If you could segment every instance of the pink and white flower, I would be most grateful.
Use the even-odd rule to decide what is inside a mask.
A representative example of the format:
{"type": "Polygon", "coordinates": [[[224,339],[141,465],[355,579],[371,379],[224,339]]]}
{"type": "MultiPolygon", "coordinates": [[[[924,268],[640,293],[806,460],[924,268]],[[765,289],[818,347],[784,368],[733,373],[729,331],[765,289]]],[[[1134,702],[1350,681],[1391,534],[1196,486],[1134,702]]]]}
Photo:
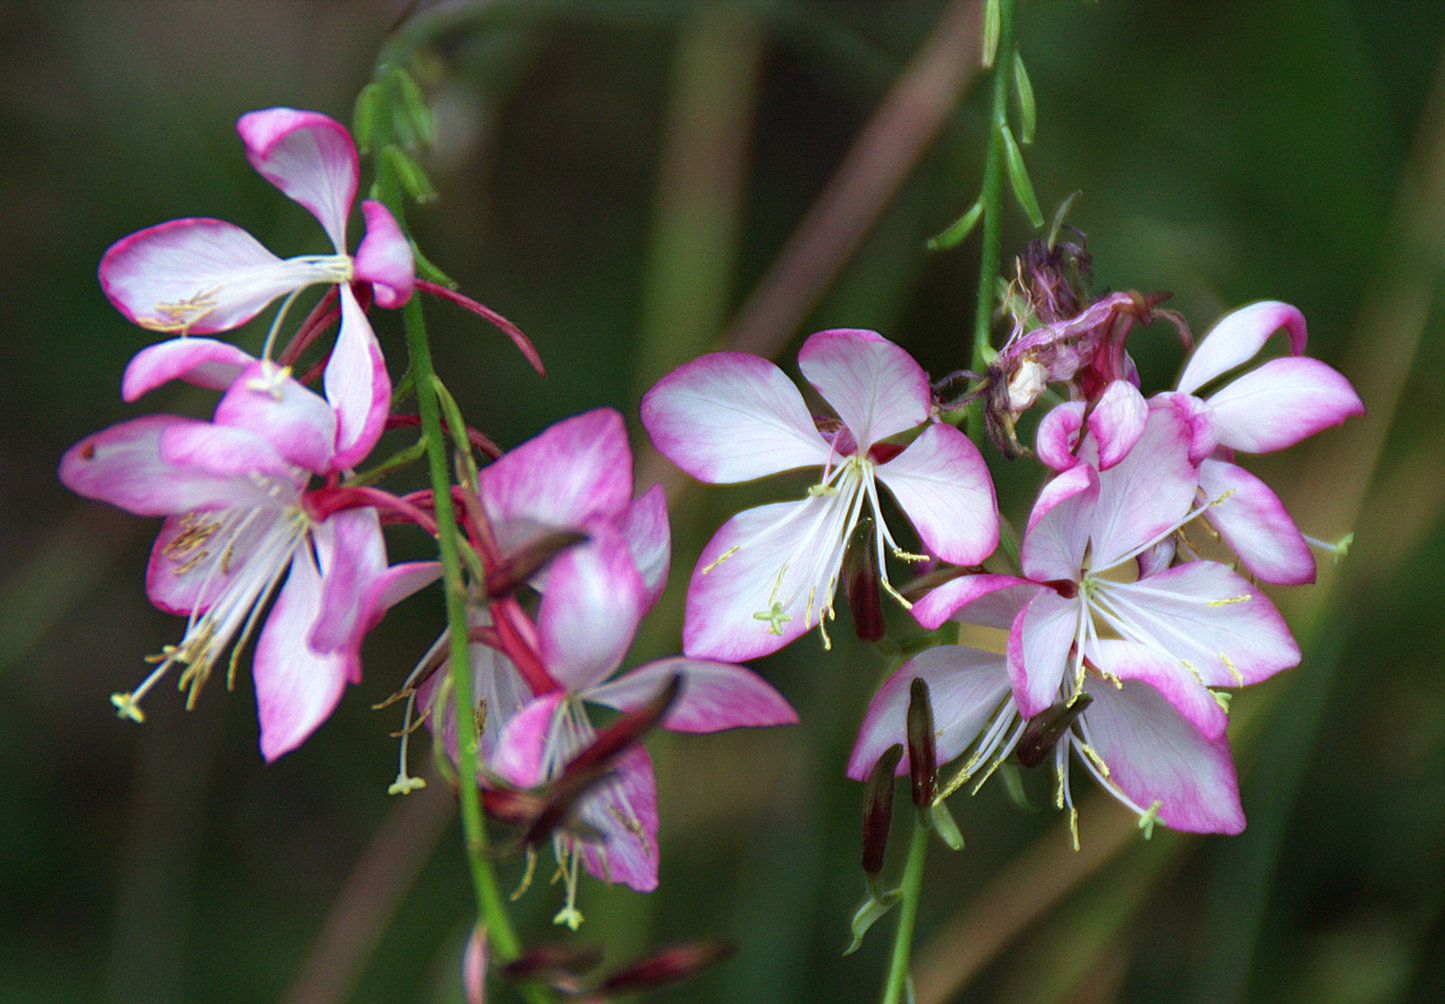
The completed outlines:
{"type": "MultiPolygon", "coordinates": [[[[660,725],[675,732],[706,733],[737,727],[789,724],[797,720],[792,708],[772,687],[740,665],[679,657],[657,660],[613,679],[648,605],[648,587],[634,565],[633,550],[619,533],[599,532],[590,545],[565,551],[551,563],[536,622],[539,656],[558,688],[538,695],[505,724],[492,766],[500,775],[518,786],[534,786],[556,776],[595,736],[585,704],[599,704],[627,712],[648,703],[679,673],[682,678],[681,692],[660,725]]],[[[657,817],[655,784],[646,751],[637,746],[622,756],[613,774],[582,798],[576,814],[602,840],[558,836],[559,863],[577,856],[592,875],[645,892],[657,885],[657,817]]]]}
{"type": "Polygon", "coordinates": [[[812,334],[799,351],[801,373],[836,411],[841,421],[815,422],[798,390],[776,365],[757,356],[728,352],[707,355],[681,367],[659,381],[642,399],[642,421],[658,450],[691,475],[710,483],[734,483],[806,466],[822,465],[824,474],[803,499],[745,510],[724,524],[704,549],[689,584],[683,634],[684,652],[692,657],[739,661],[773,652],[817,624],[825,634],[847,542],[867,508],[872,513],[882,587],[906,604],[889,583],[884,559],[887,552],[909,559],[881,516],[878,482],[888,487],[932,555],[957,564],[977,564],[997,546],[998,527],[992,482],[979,451],[959,430],[945,424],[929,424],[903,449],[888,441],[929,422],[931,398],[928,376],[905,351],[870,330],[838,329],[812,334]]]}
{"type": "MultiPolygon", "coordinates": [[[[661,594],[671,556],[665,500],[658,485],[632,500],[632,459],[621,414],[602,408],[558,423],[481,470],[477,495],[494,545],[505,557],[558,530],[584,532],[588,539],[558,553],[532,581],[542,592],[535,625],[510,598],[473,608],[474,629],[511,628],[508,650],[476,642],[470,647],[474,694],[482,703],[478,757],[493,774],[520,787],[534,787],[556,777],[595,736],[584,704],[595,703],[626,711],[648,703],[679,673],[683,678],[682,692],[661,724],[679,732],[709,732],[733,727],[784,724],[797,720],[789,704],[761,679],[740,666],[682,658],[662,659],[610,680],[630,646],[640,620],[661,594]]],[[[639,746],[623,753],[612,775],[583,797],[576,810],[581,821],[601,840],[558,834],[555,847],[568,879],[568,906],[558,921],[580,920],[572,903],[579,864],[598,877],[646,892],[657,884],[657,818],[655,786],[647,753],[639,746]]],[[[440,720],[451,747],[454,723],[442,672],[435,673],[418,695],[430,719],[440,720]]]]}
{"type": "Polygon", "coordinates": [[[1009,627],[1008,666],[1014,698],[1022,715],[1031,717],[1083,690],[1090,675],[1112,681],[1141,681],[1160,693],[1209,741],[1222,737],[1226,722],[1224,698],[1213,689],[1251,684],[1298,663],[1299,650],[1277,610],[1256,586],[1221,564],[1198,559],[1169,568],[1175,531],[1202,511],[1194,505],[1198,470],[1188,454],[1194,428],[1186,412],[1165,399],[1151,405],[1146,425],[1128,453],[1107,471],[1097,471],[1097,449],[1088,436],[1080,453],[1086,460],[1056,476],[1045,487],[1031,514],[1020,554],[1024,579],[999,575],[971,576],[946,583],[915,604],[914,615],[930,629],[951,617],[972,622],[980,615],[996,619],[1000,590],[1021,603],[1009,627]],[[975,614],[969,608],[988,598],[975,614]]]}
{"type": "Polygon", "coordinates": [[[255,169],[318,219],[332,244],[334,253],[279,259],[242,228],[220,220],[196,218],[174,220],[131,234],[106,251],[98,272],[106,296],[129,319],[145,328],[186,336],[230,330],[248,321],[276,298],[317,283],[338,285],[342,325],[324,375],[326,395],[337,408],[339,467],[351,466],[362,458],[385,420],[391,389],[375,336],[350,284],[354,281],[370,282],[378,305],[397,308],[410,297],[415,269],[409,244],[389,211],[377,201],[362,202],[367,231],[354,257],[346,252],[346,224],[358,185],[358,157],[346,128],[321,113],[274,108],[245,114],[236,122],[248,159],[255,169]]]}
{"type": "Polygon", "coordinates": [[[263,755],[269,761],[296,747],[331,713],[346,683],[360,681],[360,639],[376,620],[375,583],[382,579],[387,560],[377,514],[372,508],[345,508],[318,519],[312,505],[326,489],[308,492],[310,478],[338,474],[337,410],[272,363],[247,364],[219,403],[211,423],[169,415],[147,416],[113,426],[78,443],[61,459],[60,480],[79,494],[113,504],[138,515],[167,517],[147,567],[147,594],[158,608],[189,617],[183,640],[165,650],[157,667],[136,690],[112,698],[122,716],[143,721],[140,698],[174,666],[183,666],[180,685],[190,687],[189,704],[222,655],[232,649],[229,676],[233,675],[238,651],[255,628],[271,595],[277,596],[255,645],[254,668],[263,755]]]}
{"type": "Polygon", "coordinates": [[[1217,501],[1205,516],[1253,576],[1270,583],[1301,584],[1314,581],[1315,561],[1306,542],[1275,493],[1256,477],[1232,462],[1234,452],[1268,452],[1290,446],[1352,415],[1364,414],[1364,406],[1347,379],[1326,364],[1304,356],[1306,325],[1301,311],[1288,304],[1268,300],[1239,309],[1221,319],[1200,343],[1179,377],[1175,395],[1186,398],[1195,414],[1196,433],[1190,456],[1200,462],[1200,489],[1206,497],[1217,501]],[[1270,360],[1222,385],[1206,399],[1196,396],[1201,390],[1253,358],[1274,333],[1285,331],[1291,355],[1270,360]]]}

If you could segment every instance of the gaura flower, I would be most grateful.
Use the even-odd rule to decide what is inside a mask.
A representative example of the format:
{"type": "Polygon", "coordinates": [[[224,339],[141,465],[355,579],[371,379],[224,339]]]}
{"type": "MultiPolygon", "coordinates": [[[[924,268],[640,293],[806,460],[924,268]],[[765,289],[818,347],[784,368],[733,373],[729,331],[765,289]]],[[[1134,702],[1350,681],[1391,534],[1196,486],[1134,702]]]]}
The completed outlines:
{"type": "MultiPolygon", "coordinates": [[[[938,762],[948,762],[969,754],[940,797],[976,777],[980,786],[1000,762],[1032,739],[1040,720],[1052,717],[1063,729],[1034,750],[1027,767],[1052,757],[1057,778],[1056,807],[1074,812],[1069,776],[1069,755],[1072,751],[1107,791],[1141,818],[1141,827],[1157,820],[1174,829],[1191,832],[1239,833],[1245,824],[1227,738],[1206,738],[1148,683],[1132,680],[1114,683],[1090,674],[1073,699],[1064,696],[1032,722],[1022,719],[1013,700],[1006,656],[965,646],[941,645],[921,651],[890,676],[871,700],[848,764],[847,775],[862,781],[883,751],[905,737],[910,684],[915,677],[925,680],[932,701],[938,762]],[[1056,714],[1073,702],[1076,713],[1056,714]]],[[[995,613],[1006,612],[1019,591],[1007,589],[990,597],[995,613]]],[[[982,617],[1006,627],[1012,617],[982,617]]],[[[900,776],[910,771],[906,757],[895,771],[900,776]]]]}
{"type": "Polygon", "coordinates": [[[230,330],[248,321],[274,299],[317,283],[338,285],[342,324],[324,376],[326,396],[337,407],[339,467],[351,466],[365,456],[385,420],[391,389],[375,336],[350,284],[354,281],[370,282],[377,304],[388,308],[402,305],[410,295],[415,272],[410,246],[390,212],[377,201],[362,202],[367,232],[353,257],[346,252],[346,224],[358,185],[358,157],[350,135],[339,123],[319,113],[276,108],[244,114],[236,124],[254,169],[317,217],[332,244],[334,253],[279,259],[241,228],[221,220],[194,218],[174,220],[131,234],[106,250],[98,275],[105,294],[124,315],[144,328],[187,336],[230,330]]]}
{"type": "Polygon", "coordinates": [[[967,437],[950,425],[930,424],[903,448],[888,441],[929,421],[931,393],[927,375],[904,350],[869,330],[838,329],[812,334],[799,351],[800,371],[842,419],[815,423],[796,387],[775,364],[754,355],[726,352],[704,356],[668,374],[643,397],[642,421],[658,450],[689,474],[708,483],[734,483],[805,466],[822,465],[824,474],[803,499],[745,510],[723,525],[704,549],[689,584],[683,633],[684,651],[690,657],[740,661],[773,652],[817,624],[825,638],[846,544],[867,507],[871,511],[882,587],[907,605],[888,582],[885,553],[917,560],[900,548],[880,513],[878,482],[889,489],[933,556],[959,564],[977,564],[997,546],[998,524],[992,483],[982,457],[967,437]]]}
{"type": "Polygon", "coordinates": [[[997,590],[1019,588],[1031,591],[1010,625],[1006,659],[1014,698],[1023,716],[1036,716],[1063,697],[1071,700],[1091,677],[1117,682],[1138,680],[1158,691],[1209,741],[1222,737],[1226,723],[1225,697],[1214,689],[1251,684],[1298,663],[1299,650],[1277,610],[1256,586],[1218,562],[1198,560],[1171,566],[1173,534],[1203,510],[1195,504],[1197,469],[1188,456],[1193,427],[1183,410],[1165,399],[1151,404],[1144,428],[1126,455],[1108,470],[1097,470],[1098,447],[1088,435],[1079,451],[1084,460],[1047,483],[1030,516],[1020,555],[1024,579],[998,575],[971,576],[951,581],[928,594],[914,606],[915,618],[933,629],[952,616],[971,621],[967,607],[997,590]]]}
{"type": "MultiPolygon", "coordinates": [[[[556,689],[538,695],[506,722],[491,766],[512,784],[530,788],[560,774],[571,759],[596,738],[585,704],[599,704],[623,711],[638,709],[658,694],[676,674],[682,677],[681,691],[660,725],[677,732],[706,733],[737,727],[789,724],[797,720],[792,708],[773,688],[742,666],[689,658],[668,658],[649,663],[613,679],[649,603],[648,588],[634,562],[634,551],[617,531],[599,530],[591,543],[564,551],[551,563],[536,622],[538,655],[556,689]]],[[[646,892],[656,887],[658,858],[656,790],[649,758],[640,745],[623,754],[612,774],[581,798],[575,815],[596,837],[557,834],[554,845],[568,882],[568,904],[557,920],[575,925],[579,920],[573,901],[578,860],[593,876],[646,892]]]]}
{"type": "MultiPolygon", "coordinates": [[[[661,594],[671,556],[665,500],[659,485],[632,500],[632,459],[621,414],[600,408],[558,423],[480,470],[477,496],[490,538],[503,558],[556,531],[581,531],[587,539],[560,552],[530,581],[542,592],[535,624],[510,597],[471,606],[472,630],[494,642],[474,641],[469,647],[472,688],[480,708],[478,755],[484,769],[513,785],[532,788],[556,777],[595,736],[584,705],[593,702],[626,711],[648,703],[674,676],[682,674],[682,690],[661,725],[680,732],[706,732],[738,726],[783,724],[797,720],[793,710],[771,687],[742,667],[680,658],[660,660],[609,681],[630,646],[639,621],[661,594]],[[512,633],[504,646],[496,643],[504,625],[512,633]]],[[[579,865],[601,878],[647,891],[657,884],[656,795],[648,754],[638,746],[622,754],[612,774],[583,796],[575,811],[590,837],[558,833],[554,845],[568,881],[568,904],[558,922],[579,922],[573,901],[579,865]]],[[[455,750],[455,723],[444,664],[419,690],[421,706],[448,746],[455,750]]]]}
{"type": "MultiPolygon", "coordinates": [[[[670,555],[665,500],[657,487],[633,501],[632,457],[621,413],[607,407],[564,419],[480,470],[476,494],[497,559],[505,560],[557,531],[587,533],[609,530],[620,533],[637,549],[633,557],[646,586],[649,608],[665,586],[670,555]]],[[[479,759],[489,761],[503,725],[534,695],[521,669],[495,647],[476,640],[469,646],[473,694],[485,710],[479,725],[479,759]]],[[[447,686],[446,635],[441,636],[418,668],[441,665],[418,690],[418,703],[434,729],[441,720],[449,748],[455,746],[453,713],[447,686]]],[[[491,604],[481,599],[469,605],[469,628],[479,636],[494,627],[499,616],[519,631],[518,643],[535,646],[535,630],[514,599],[504,598],[491,604]]],[[[547,691],[557,686],[533,660],[523,660],[536,690],[547,691]]],[[[531,579],[536,587],[545,588],[546,566],[531,579]]]]}
{"type": "Polygon", "coordinates": [[[277,596],[255,645],[254,668],[263,755],[269,761],[296,747],[331,713],[346,683],[360,679],[359,648],[363,634],[376,622],[371,588],[387,567],[377,512],[370,508],[345,508],[318,519],[314,506],[329,489],[307,490],[311,477],[336,475],[340,467],[336,446],[337,410],[272,363],[261,361],[246,365],[219,403],[211,422],[166,415],[147,416],[113,426],[76,444],[62,458],[59,477],[72,490],[143,516],[167,517],[147,565],[147,595],[158,608],[189,617],[184,637],[155,660],[159,665],[136,690],[112,697],[121,715],[141,722],[140,700],[172,667],[181,666],[180,687],[190,687],[189,706],[222,654],[232,649],[228,678],[234,674],[238,652],[255,629],[270,596],[277,596]]]}
{"type": "Polygon", "coordinates": [[[1285,303],[1265,301],[1242,308],[1222,318],[1200,343],[1179,378],[1175,395],[1189,402],[1197,429],[1190,456],[1200,462],[1200,492],[1217,501],[1205,516],[1253,576],[1270,583],[1301,584],[1314,581],[1315,563],[1307,543],[1276,495],[1258,478],[1233,462],[1234,450],[1255,453],[1283,449],[1365,410],[1348,380],[1328,365],[1302,355],[1306,341],[1306,322],[1298,309],[1285,303]],[[1286,332],[1291,355],[1272,359],[1220,386],[1206,400],[1196,396],[1201,390],[1254,357],[1274,332],[1286,332]]]}

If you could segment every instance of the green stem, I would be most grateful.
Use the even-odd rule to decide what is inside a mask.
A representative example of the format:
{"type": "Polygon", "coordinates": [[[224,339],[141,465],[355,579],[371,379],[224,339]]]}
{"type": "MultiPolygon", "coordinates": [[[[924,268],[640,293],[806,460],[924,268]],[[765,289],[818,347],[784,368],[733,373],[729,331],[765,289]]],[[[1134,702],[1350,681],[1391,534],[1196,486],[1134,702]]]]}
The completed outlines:
{"type": "MultiPolygon", "coordinates": [[[[982,212],[982,242],[971,368],[978,373],[985,371],[991,352],[991,336],[995,289],[1000,272],[999,260],[1005,162],[1003,131],[1007,124],[1008,81],[1014,46],[1014,26],[1015,0],[998,0],[1000,21],[999,39],[993,67],[993,87],[981,194],[982,212]]],[[[968,433],[977,443],[983,436],[981,409],[975,408],[969,412],[968,433]]]]}
{"type": "MultiPolygon", "coordinates": [[[[420,298],[413,295],[401,311],[434,501],[438,549],[442,565],[449,646],[449,674],[455,708],[457,745],[457,789],[466,855],[488,949],[500,964],[511,961],[521,955],[521,945],[487,851],[488,841],[477,781],[477,726],[469,660],[465,586],[462,573],[457,522],[451,495],[448,440],[442,430],[437,385],[420,298]]],[[[378,195],[400,224],[405,229],[404,201],[398,180],[383,157],[376,159],[378,195]]],[[[539,984],[523,983],[517,989],[531,1004],[549,1004],[552,996],[539,984]]],[[[378,146],[392,137],[377,136],[378,146]]]]}
{"type": "Polygon", "coordinates": [[[922,883],[929,831],[926,827],[917,824],[913,826],[900,892],[899,918],[881,1004],[898,1004],[902,997],[908,974],[912,940],[922,883]]]}

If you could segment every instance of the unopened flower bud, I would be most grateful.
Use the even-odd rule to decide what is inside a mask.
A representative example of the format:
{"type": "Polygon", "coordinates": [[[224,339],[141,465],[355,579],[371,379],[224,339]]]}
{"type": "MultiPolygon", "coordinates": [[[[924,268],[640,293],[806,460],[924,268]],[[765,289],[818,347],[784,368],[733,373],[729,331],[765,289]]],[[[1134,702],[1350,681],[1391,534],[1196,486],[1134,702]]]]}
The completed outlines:
{"type": "Polygon", "coordinates": [[[902,744],[893,744],[879,757],[865,782],[861,863],[865,875],[871,878],[879,874],[882,869],[891,823],[896,767],[902,755],[902,744]]]}
{"type": "Polygon", "coordinates": [[[604,992],[629,992],[653,988],[684,979],[712,965],[725,960],[735,953],[736,947],[728,941],[703,941],[678,944],[655,952],[613,973],[602,982],[598,989],[604,992]]]}
{"type": "Polygon", "coordinates": [[[910,699],[907,715],[907,732],[912,796],[915,806],[921,809],[931,805],[937,793],[936,733],[928,686],[921,678],[915,678],[910,685],[910,699]]]}
{"type": "Polygon", "coordinates": [[[885,627],[879,583],[877,545],[871,520],[861,520],[845,553],[842,580],[846,597],[853,619],[857,636],[861,641],[874,642],[884,637],[885,627]]]}
{"type": "Polygon", "coordinates": [[[1040,763],[1059,740],[1092,702],[1093,698],[1088,693],[1080,691],[1069,703],[1052,705],[1029,720],[1014,751],[1020,763],[1026,767],[1033,767],[1040,763]]]}

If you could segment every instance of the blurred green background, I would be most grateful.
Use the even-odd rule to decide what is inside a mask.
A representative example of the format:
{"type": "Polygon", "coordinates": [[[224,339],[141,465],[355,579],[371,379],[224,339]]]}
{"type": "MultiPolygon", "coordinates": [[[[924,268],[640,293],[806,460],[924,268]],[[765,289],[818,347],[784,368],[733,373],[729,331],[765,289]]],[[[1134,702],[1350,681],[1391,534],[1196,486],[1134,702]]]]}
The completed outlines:
{"type": "MultiPolygon", "coordinates": [[[[1312,587],[1276,595],[1306,649],[1303,665],[1237,699],[1233,730],[1249,829],[1239,838],[1138,837],[1106,800],[1084,801],[1084,851],[1074,854],[1055,812],[1019,812],[997,784],[952,802],[969,847],[931,853],[915,961],[922,1002],[1428,1002],[1445,1000],[1445,557],[1440,306],[1445,247],[1445,6],[1437,2],[1030,0],[1017,34],[1037,95],[1040,129],[1026,156],[1045,213],[1079,188],[1071,221],[1089,235],[1097,289],[1167,289],[1199,334],[1232,306],[1267,297],[1296,303],[1310,321],[1310,350],[1352,378],[1370,414],[1288,453],[1252,462],[1317,537],[1356,533],[1349,559],[1312,587]]],[[[206,413],[206,395],[163,388],[136,406],[118,400],[120,369],[150,339],[104,302],[93,271],[107,245],[139,227],[185,215],[239,222],[283,255],[323,249],[318,227],[246,166],[232,123],[243,111],[282,103],[346,119],[401,4],[391,2],[259,2],[0,4],[0,271],[6,362],[0,369],[0,725],[0,1000],[22,1002],[455,1001],[472,896],[443,784],[400,802],[389,797],[398,709],[376,711],[437,633],[436,597],[412,600],[368,640],[365,680],[302,750],[262,765],[249,680],[211,683],[192,713],[165,687],[150,697],[144,727],[115,720],[107,695],[133,687],[181,623],[149,608],[140,585],[154,525],[70,496],[53,478],[60,452],[89,431],[148,410],[206,413]]],[[[543,381],[485,324],[440,304],[428,310],[440,369],[474,425],[508,445],[584,408],[612,404],[628,415],[647,479],[668,470],[643,452],[635,404],[652,379],[722,339],[772,353],[791,371],[799,338],[828,325],[878,328],[939,375],[967,364],[978,238],[945,255],[922,245],[970,204],[979,185],[984,89],[974,75],[978,5],[921,0],[779,0],[749,3],[501,1],[419,7],[435,28],[412,65],[435,103],[440,142],[425,158],[441,197],[410,215],[422,247],[463,289],[521,325],[548,363],[543,381]]],[[[684,1001],[872,1001],[893,927],[885,920],[856,955],[839,958],[862,886],[857,866],[858,788],[840,770],[882,660],[848,635],[843,612],[828,657],[811,637],[756,665],[802,712],[794,730],[654,739],[663,821],[662,887],[649,897],[587,883],[578,936],[550,928],[560,893],[540,882],[516,907],[528,940],[605,944],[612,962],[671,939],[730,936],[736,959],[657,999],[684,1001]]],[[[629,663],[677,651],[682,586],[705,537],[740,504],[781,497],[785,484],[701,491],[673,473],[675,579],[629,663]]],[[[1166,325],[1131,340],[1148,391],[1168,384],[1182,356],[1166,325]]],[[[1019,521],[1039,480],[1033,465],[997,463],[1001,508],[1019,521]]],[[[403,355],[396,317],[375,317],[396,373],[403,355]]],[[[1017,212],[1003,234],[1006,258],[1031,236],[1017,212]]],[[[420,540],[398,533],[393,555],[423,554],[420,540]]],[[[1047,806],[1049,783],[1026,779],[1035,804],[1047,806]]],[[[258,346],[261,321],[238,337],[258,346]]]]}

